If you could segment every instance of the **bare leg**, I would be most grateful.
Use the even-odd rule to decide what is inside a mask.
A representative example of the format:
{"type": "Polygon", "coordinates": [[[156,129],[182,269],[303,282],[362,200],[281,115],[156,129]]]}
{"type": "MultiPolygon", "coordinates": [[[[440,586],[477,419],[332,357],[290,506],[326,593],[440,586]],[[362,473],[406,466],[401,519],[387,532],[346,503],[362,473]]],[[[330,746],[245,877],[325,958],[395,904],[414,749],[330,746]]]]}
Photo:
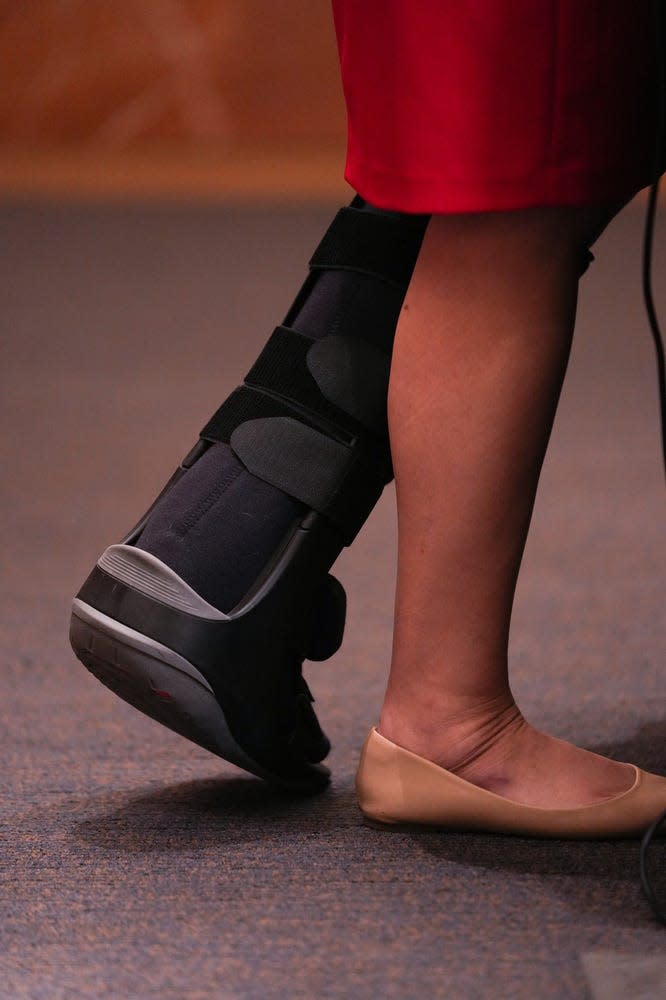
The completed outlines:
{"type": "Polygon", "coordinates": [[[534,730],[513,701],[508,679],[507,646],[515,586],[532,512],[538,480],[568,360],[574,323],[581,252],[613,216],[615,208],[591,206],[583,208],[538,208],[511,212],[434,216],[430,223],[397,329],[389,392],[389,421],[398,503],[399,548],[392,664],[379,729],[387,738],[459,774],[465,779],[523,803],[553,808],[583,805],[623,791],[633,783],[634,770],[534,730]]]}

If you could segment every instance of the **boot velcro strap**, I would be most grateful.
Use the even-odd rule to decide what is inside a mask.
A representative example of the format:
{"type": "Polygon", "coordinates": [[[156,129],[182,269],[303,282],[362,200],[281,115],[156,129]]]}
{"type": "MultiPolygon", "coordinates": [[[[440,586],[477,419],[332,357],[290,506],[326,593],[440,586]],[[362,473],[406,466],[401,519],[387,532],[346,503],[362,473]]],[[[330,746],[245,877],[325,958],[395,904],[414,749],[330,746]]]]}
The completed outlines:
{"type": "Polygon", "coordinates": [[[245,421],[232,432],[230,442],[232,449],[251,473],[270,483],[335,521],[343,534],[346,544],[350,544],[380,496],[387,478],[369,459],[364,449],[337,441],[292,417],[278,416],[245,421]]]}
{"type": "Polygon", "coordinates": [[[288,327],[277,327],[245,378],[246,384],[271,391],[298,403],[353,434],[366,430],[383,438],[387,435],[386,399],[391,359],[372,345],[357,338],[330,336],[316,341],[288,327]]]}
{"type": "Polygon", "coordinates": [[[403,288],[407,288],[423,237],[428,217],[415,215],[411,218],[363,211],[347,207],[339,210],[309,262],[310,269],[333,269],[352,270],[375,276],[403,288]]]}
{"type": "Polygon", "coordinates": [[[355,434],[361,430],[357,421],[324,398],[307,366],[306,355],[315,342],[305,335],[286,327],[277,327],[267,342],[257,360],[245,377],[245,384],[270,391],[297,403],[327,420],[341,427],[346,433],[355,434]]]}
{"type": "Polygon", "coordinates": [[[335,521],[345,537],[345,544],[350,544],[381,494],[383,487],[392,478],[390,451],[382,451],[373,456],[358,437],[336,434],[336,428],[328,430],[315,416],[290,405],[289,401],[242,385],[232,393],[201,431],[201,438],[208,441],[228,443],[249,471],[335,521]]]}
{"type": "Polygon", "coordinates": [[[204,441],[229,443],[233,432],[237,427],[248,420],[284,416],[295,417],[312,426],[317,426],[316,418],[290,404],[288,400],[272,396],[243,385],[234,390],[213,415],[199,434],[204,441]]]}

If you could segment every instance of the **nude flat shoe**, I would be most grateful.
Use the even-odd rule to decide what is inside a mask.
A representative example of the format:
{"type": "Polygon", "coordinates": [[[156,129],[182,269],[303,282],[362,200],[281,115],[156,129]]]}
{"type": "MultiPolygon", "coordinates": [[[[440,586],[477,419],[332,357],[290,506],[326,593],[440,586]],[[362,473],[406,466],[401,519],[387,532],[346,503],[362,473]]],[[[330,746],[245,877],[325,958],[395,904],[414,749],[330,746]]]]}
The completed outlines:
{"type": "Polygon", "coordinates": [[[356,779],[356,788],[359,805],[367,820],[389,825],[402,824],[481,831],[528,836],[574,839],[600,839],[641,836],[656,816],[666,808],[666,778],[644,771],[633,765],[636,775],[634,784],[625,792],[589,806],[565,809],[546,809],[520,804],[470,783],[434,763],[399,746],[384,737],[373,726],[363,747],[356,779]]]}

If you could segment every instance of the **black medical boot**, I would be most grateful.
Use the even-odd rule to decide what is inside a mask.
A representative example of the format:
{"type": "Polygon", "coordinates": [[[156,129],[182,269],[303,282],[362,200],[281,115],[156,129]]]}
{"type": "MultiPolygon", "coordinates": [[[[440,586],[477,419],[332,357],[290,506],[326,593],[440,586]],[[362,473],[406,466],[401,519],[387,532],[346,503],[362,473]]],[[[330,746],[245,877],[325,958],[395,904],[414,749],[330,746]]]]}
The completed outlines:
{"type": "Polygon", "coordinates": [[[284,787],[311,792],[327,785],[329,771],[320,763],[331,748],[316,718],[302,670],[303,659],[325,660],[340,648],[345,620],[345,590],[328,571],[344,546],[350,544],[392,476],[386,407],[391,351],[397,320],[429,217],[377,211],[357,198],[338,213],[311,259],[308,276],[281,326],[277,327],[242,384],[223,402],[149,511],[123,541],[106,549],[74,601],[70,638],[76,655],[95,676],[135,707],[228,761],[284,787]]]}

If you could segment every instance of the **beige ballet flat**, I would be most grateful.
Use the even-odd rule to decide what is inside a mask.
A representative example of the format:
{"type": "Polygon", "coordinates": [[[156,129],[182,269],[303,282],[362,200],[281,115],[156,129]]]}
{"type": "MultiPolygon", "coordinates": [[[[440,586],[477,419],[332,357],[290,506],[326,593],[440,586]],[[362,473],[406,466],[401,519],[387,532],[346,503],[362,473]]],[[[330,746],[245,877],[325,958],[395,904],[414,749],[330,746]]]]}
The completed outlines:
{"type": "Polygon", "coordinates": [[[629,837],[641,836],[659,813],[666,809],[666,778],[644,771],[633,765],[637,776],[631,789],[593,805],[568,809],[544,809],[517,803],[468,782],[430,761],[400,747],[384,737],[373,727],[365,741],[356,778],[357,797],[362,812],[367,819],[382,824],[411,824],[529,836],[575,839],[629,837]]]}

